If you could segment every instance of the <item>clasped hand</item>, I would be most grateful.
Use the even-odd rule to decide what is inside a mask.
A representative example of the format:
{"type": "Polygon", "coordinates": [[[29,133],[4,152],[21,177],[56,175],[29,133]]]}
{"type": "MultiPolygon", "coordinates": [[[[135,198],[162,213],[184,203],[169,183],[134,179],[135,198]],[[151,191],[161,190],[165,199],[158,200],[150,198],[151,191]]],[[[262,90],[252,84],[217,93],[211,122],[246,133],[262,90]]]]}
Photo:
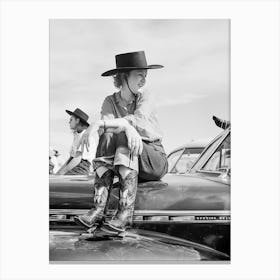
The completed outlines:
{"type": "Polygon", "coordinates": [[[78,148],[77,146],[78,150],[81,145],[81,152],[83,153],[85,147],[88,152],[89,150],[90,142],[89,140],[91,135],[99,129],[99,125],[96,121],[96,123],[92,123],[86,130],[83,134],[78,144],[78,148]]]}
{"type": "Polygon", "coordinates": [[[133,155],[136,156],[142,154],[143,148],[143,143],[141,137],[137,131],[133,126],[129,125],[130,126],[126,127],[125,132],[127,137],[128,147],[133,155]]]}
{"type": "MultiPolygon", "coordinates": [[[[128,147],[132,154],[132,155],[137,156],[141,154],[143,150],[143,143],[141,137],[135,128],[129,124],[126,120],[120,119],[118,121],[118,125],[111,126],[109,121],[107,121],[108,126],[106,130],[107,132],[111,132],[117,134],[121,132],[125,132],[127,139],[128,147]]],[[[89,141],[90,135],[98,130],[100,126],[100,122],[98,121],[96,122],[91,124],[83,134],[78,145],[78,149],[81,145],[82,154],[84,152],[84,146],[88,152],[90,144],[89,141]]]]}

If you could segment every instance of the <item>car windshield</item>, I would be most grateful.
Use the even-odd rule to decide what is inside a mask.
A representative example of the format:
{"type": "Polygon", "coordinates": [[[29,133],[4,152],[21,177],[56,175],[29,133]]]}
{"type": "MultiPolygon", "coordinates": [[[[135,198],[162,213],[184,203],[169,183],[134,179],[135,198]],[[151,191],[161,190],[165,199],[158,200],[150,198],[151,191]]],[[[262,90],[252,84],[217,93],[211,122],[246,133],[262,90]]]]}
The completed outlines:
{"type": "Polygon", "coordinates": [[[203,150],[202,146],[199,148],[185,148],[171,154],[169,158],[168,157],[169,168],[169,172],[172,173],[178,173],[182,174],[185,173],[190,170],[191,167],[203,150]]]}
{"type": "Polygon", "coordinates": [[[230,148],[230,135],[228,135],[221,144],[211,157],[207,161],[202,168],[202,170],[207,171],[213,171],[224,172],[231,169],[230,168],[231,151],[230,148]]]}
{"type": "Polygon", "coordinates": [[[197,170],[201,169],[201,168],[205,162],[210,157],[212,153],[216,148],[219,143],[223,137],[224,134],[222,133],[216,137],[203,151],[200,155],[199,157],[191,168],[191,171],[195,172],[197,170]]]}
{"type": "Polygon", "coordinates": [[[182,155],[184,149],[180,149],[182,150],[179,150],[170,154],[168,157],[168,172],[171,172],[173,169],[180,156],[182,155]]]}

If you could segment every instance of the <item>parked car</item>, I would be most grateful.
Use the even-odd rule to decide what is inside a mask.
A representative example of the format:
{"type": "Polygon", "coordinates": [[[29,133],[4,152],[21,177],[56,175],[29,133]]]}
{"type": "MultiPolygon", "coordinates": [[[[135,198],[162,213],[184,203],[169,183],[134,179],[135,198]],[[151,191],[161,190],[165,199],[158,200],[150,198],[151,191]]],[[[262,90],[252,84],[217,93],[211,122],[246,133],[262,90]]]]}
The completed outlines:
{"type": "Polygon", "coordinates": [[[106,237],[95,236],[85,239],[81,236],[79,231],[50,231],[50,236],[49,257],[51,262],[57,262],[61,261],[74,263],[75,261],[82,262],[118,262],[125,261],[125,263],[133,262],[150,263],[154,261],[169,262],[173,261],[180,262],[217,261],[229,261],[229,256],[218,251],[202,245],[164,234],[142,230],[129,230],[123,238],[113,237],[106,237]]]}
{"type": "MultiPolygon", "coordinates": [[[[207,246],[230,255],[230,129],[229,127],[208,144],[188,172],[178,174],[174,173],[166,174],[161,181],[155,181],[139,183],[136,197],[133,228],[163,233],[207,246]]],[[[93,199],[93,188],[94,176],[58,176],[50,175],[50,229],[67,229],[76,227],[73,222],[73,216],[85,213],[92,207],[93,199]]],[[[109,201],[108,219],[116,210],[119,195],[118,182],[115,182],[109,201]]]]}
{"type": "Polygon", "coordinates": [[[207,145],[209,143],[206,141],[193,141],[181,146],[170,152],[167,158],[168,158],[168,172],[171,173],[185,173],[190,170],[190,169],[196,160],[207,145]]]}

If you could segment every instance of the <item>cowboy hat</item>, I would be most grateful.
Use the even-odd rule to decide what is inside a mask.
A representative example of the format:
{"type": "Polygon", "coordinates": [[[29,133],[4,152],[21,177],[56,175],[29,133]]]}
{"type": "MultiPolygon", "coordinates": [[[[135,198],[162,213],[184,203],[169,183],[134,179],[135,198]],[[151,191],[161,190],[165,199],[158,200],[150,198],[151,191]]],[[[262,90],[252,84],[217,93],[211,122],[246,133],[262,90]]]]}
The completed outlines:
{"type": "Polygon", "coordinates": [[[105,72],[100,76],[111,76],[116,74],[116,73],[129,71],[133,70],[152,69],[156,69],[163,68],[163,66],[161,65],[148,65],[146,60],[145,53],[144,51],[140,51],[136,52],[126,53],[116,55],[115,57],[116,63],[116,68],[105,72]]]}
{"type": "Polygon", "coordinates": [[[78,108],[76,108],[73,112],[68,110],[65,111],[70,115],[73,115],[78,118],[85,124],[88,126],[91,125],[88,122],[89,116],[84,112],[80,109],[78,108]]]}

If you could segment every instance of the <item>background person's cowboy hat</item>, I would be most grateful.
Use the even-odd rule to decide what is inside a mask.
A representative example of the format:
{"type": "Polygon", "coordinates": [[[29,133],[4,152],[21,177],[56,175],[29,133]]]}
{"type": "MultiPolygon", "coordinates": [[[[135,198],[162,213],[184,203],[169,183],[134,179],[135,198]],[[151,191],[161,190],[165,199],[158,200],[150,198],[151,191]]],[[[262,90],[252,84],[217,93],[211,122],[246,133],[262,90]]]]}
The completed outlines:
{"type": "Polygon", "coordinates": [[[163,68],[163,66],[158,64],[148,65],[146,60],[145,53],[144,51],[137,51],[139,52],[134,52],[119,54],[115,56],[116,64],[116,68],[105,72],[100,76],[110,76],[114,75],[119,72],[124,72],[134,70],[152,69],[156,69],[163,68]]]}
{"type": "Polygon", "coordinates": [[[85,124],[88,126],[91,125],[88,122],[89,116],[84,112],[80,109],[78,108],[76,108],[73,112],[69,110],[66,110],[66,111],[69,115],[73,115],[78,118],[85,124]]]}

